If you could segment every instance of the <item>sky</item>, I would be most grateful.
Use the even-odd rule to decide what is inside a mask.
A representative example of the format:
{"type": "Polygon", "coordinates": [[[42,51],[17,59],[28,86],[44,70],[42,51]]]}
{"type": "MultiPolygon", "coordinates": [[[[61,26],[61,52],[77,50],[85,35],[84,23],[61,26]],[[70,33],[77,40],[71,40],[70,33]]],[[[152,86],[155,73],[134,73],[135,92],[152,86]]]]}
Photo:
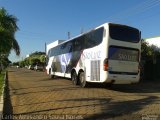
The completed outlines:
{"type": "Polygon", "coordinates": [[[15,54],[13,50],[11,53],[9,59],[13,62],[21,60],[25,58],[27,54],[30,54],[36,51],[45,51],[45,43],[49,44],[50,43],[56,40],[66,40],[68,37],[67,33],[70,32],[72,38],[73,37],[79,35],[81,31],[85,32],[90,30],[106,22],[110,22],[128,25],[139,29],[142,34],[142,38],[149,38],[157,36],[160,36],[160,0],[0,0],[0,8],[3,7],[7,10],[9,14],[16,16],[18,19],[17,26],[18,24],[19,29],[16,33],[15,36],[20,46],[21,50],[21,54],[18,58],[15,54]]]}

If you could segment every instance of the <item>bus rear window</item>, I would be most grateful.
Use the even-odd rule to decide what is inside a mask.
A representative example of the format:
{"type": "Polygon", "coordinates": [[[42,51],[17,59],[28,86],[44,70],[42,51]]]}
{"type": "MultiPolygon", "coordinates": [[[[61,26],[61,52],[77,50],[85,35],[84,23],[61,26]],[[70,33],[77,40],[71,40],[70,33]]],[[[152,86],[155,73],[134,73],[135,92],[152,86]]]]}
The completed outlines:
{"type": "Polygon", "coordinates": [[[113,39],[122,41],[131,42],[132,42],[136,43],[140,41],[140,31],[138,29],[127,26],[115,24],[109,24],[109,29],[110,37],[113,39]]]}
{"type": "Polygon", "coordinates": [[[128,48],[115,46],[110,46],[109,48],[109,52],[108,57],[110,60],[114,60],[127,61],[138,62],[139,60],[139,50],[137,49],[128,48]]]}

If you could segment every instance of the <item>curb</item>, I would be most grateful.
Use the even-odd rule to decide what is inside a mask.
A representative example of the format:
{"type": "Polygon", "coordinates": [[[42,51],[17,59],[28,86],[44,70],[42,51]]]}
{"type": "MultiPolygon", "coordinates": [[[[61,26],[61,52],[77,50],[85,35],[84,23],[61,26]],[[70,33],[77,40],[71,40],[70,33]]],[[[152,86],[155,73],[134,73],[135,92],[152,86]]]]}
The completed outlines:
{"type": "Polygon", "coordinates": [[[2,93],[0,97],[0,120],[2,120],[3,113],[4,99],[4,90],[6,86],[6,81],[8,76],[7,75],[7,70],[5,73],[3,86],[2,87],[2,93]]]}

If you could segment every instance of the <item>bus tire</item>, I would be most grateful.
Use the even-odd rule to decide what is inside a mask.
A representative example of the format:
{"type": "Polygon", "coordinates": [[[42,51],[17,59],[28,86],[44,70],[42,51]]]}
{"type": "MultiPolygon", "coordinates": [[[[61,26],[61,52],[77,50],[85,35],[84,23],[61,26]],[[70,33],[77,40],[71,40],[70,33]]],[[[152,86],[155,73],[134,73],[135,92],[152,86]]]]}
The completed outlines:
{"type": "Polygon", "coordinates": [[[49,75],[51,79],[56,78],[54,77],[56,76],[51,74],[51,68],[49,71],[49,75]]]}
{"type": "Polygon", "coordinates": [[[53,79],[55,78],[55,76],[50,74],[50,78],[53,79]]]}
{"type": "Polygon", "coordinates": [[[113,85],[113,83],[104,83],[105,88],[111,88],[113,85]]]}
{"type": "Polygon", "coordinates": [[[78,85],[78,78],[76,72],[73,72],[72,75],[71,79],[73,84],[74,85],[78,85]]]}
{"type": "Polygon", "coordinates": [[[84,72],[80,72],[79,74],[79,78],[80,86],[84,88],[87,87],[88,84],[86,80],[85,81],[85,76],[84,72]]]}

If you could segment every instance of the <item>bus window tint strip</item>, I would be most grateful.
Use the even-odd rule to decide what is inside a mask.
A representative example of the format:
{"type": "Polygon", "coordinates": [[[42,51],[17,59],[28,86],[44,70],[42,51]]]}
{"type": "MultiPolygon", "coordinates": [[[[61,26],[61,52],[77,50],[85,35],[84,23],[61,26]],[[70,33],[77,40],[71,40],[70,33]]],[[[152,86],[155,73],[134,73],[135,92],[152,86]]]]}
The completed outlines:
{"type": "Polygon", "coordinates": [[[90,48],[94,47],[98,45],[102,42],[103,37],[103,33],[104,29],[102,26],[101,28],[97,29],[82,35],[82,36],[75,38],[67,42],[57,46],[51,49],[49,52],[50,57],[53,56],[55,56],[68,53],[77,51],[81,51],[81,50],[90,48]]]}
{"type": "Polygon", "coordinates": [[[139,61],[139,50],[135,49],[128,48],[115,46],[110,46],[109,49],[109,55],[108,56],[110,60],[114,60],[129,61],[135,62],[139,61]]]}
{"type": "Polygon", "coordinates": [[[140,41],[140,31],[135,28],[134,28],[127,26],[124,25],[112,24],[110,22],[109,27],[109,33],[111,38],[117,40],[129,42],[133,42],[136,43],[140,41]]]}

